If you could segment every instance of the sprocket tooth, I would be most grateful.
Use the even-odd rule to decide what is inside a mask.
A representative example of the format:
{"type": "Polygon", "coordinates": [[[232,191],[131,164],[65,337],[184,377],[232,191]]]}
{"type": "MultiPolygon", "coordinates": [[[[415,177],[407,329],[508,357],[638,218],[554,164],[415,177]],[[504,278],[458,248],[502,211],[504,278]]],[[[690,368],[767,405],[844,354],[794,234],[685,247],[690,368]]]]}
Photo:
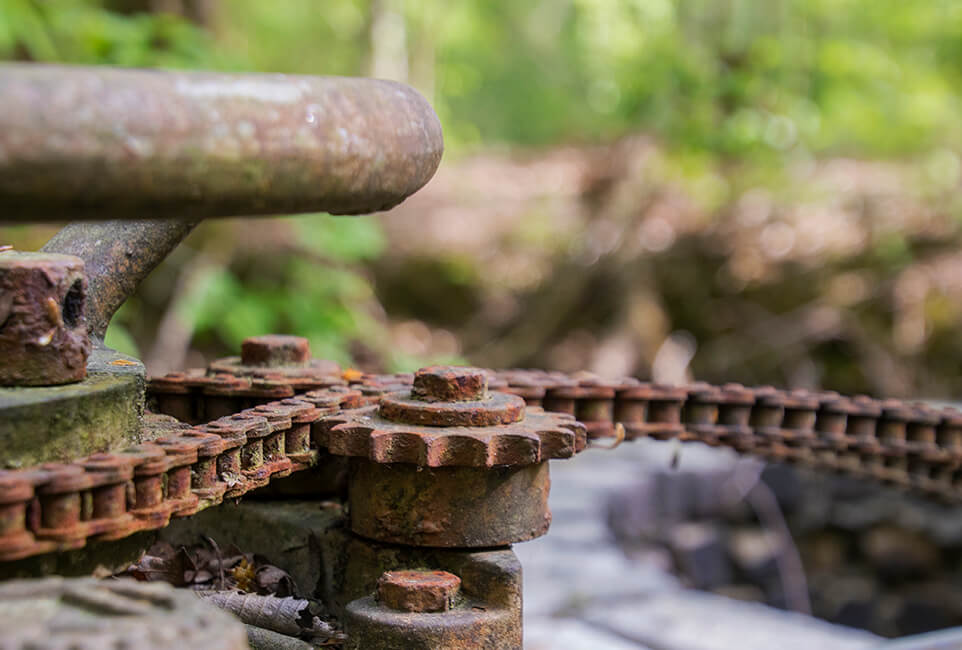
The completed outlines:
{"type": "Polygon", "coordinates": [[[423,437],[416,432],[375,430],[369,434],[369,457],[376,462],[385,463],[408,463],[422,465],[427,464],[427,444],[423,437]]]}
{"type": "Polygon", "coordinates": [[[487,462],[487,466],[496,466],[505,465],[514,466],[534,464],[546,459],[541,452],[541,441],[538,435],[528,432],[508,432],[496,436],[490,441],[487,462]]]}
{"type": "Polygon", "coordinates": [[[569,422],[561,424],[561,426],[571,431],[575,437],[575,454],[584,451],[587,447],[588,438],[586,426],[572,417],[569,422]]]}
{"type": "Polygon", "coordinates": [[[328,448],[329,452],[336,455],[370,457],[370,437],[374,430],[371,426],[350,421],[333,427],[328,434],[328,448]]]}
{"type": "Polygon", "coordinates": [[[419,370],[410,389],[398,391],[383,399],[379,405],[344,411],[323,421],[315,438],[324,442],[331,454],[366,458],[380,464],[401,463],[433,468],[462,467],[523,466],[541,463],[552,458],[568,458],[585,448],[586,439],[585,428],[570,415],[546,411],[537,407],[525,407],[520,398],[487,390],[486,385],[488,371],[466,368],[432,367],[419,370]]]}
{"type": "Polygon", "coordinates": [[[555,429],[540,429],[536,432],[541,441],[541,452],[543,456],[553,458],[568,458],[577,453],[577,438],[576,433],[568,429],[557,428],[555,429]]]}
{"type": "Polygon", "coordinates": [[[475,435],[466,432],[432,436],[428,443],[428,450],[427,465],[431,467],[452,466],[486,466],[488,454],[488,442],[475,435]]]}

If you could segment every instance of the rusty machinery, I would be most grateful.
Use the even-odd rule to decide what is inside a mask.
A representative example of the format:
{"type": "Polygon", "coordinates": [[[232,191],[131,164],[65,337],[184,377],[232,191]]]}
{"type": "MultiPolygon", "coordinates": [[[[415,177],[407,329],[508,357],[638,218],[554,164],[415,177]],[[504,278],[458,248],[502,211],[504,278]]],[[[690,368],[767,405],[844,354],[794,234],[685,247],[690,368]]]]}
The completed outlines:
{"type": "MultiPolygon", "coordinates": [[[[112,316],[141,280],[205,217],[320,211],[358,213],[390,208],[428,182],[441,159],[442,137],[436,116],[423,98],[402,85],[375,80],[167,72],[33,65],[0,65],[0,211],[11,222],[66,218],[85,220],[67,226],[36,254],[0,249],[0,445],[0,562],[7,566],[37,556],[129,539],[296,473],[312,477],[298,489],[318,498],[338,489],[336,477],[346,476],[348,515],[337,578],[325,596],[344,623],[351,648],[516,648],[521,646],[521,573],[511,545],[548,532],[548,460],[573,457],[593,438],[691,440],[901,485],[954,501],[962,494],[962,412],[894,401],[736,385],[661,386],[629,378],[613,381],[582,373],[435,367],[410,375],[344,374],[334,362],[313,359],[304,339],[287,336],[254,337],[244,342],[240,356],[215,361],[208,367],[148,379],[140,362],[105,348],[101,340],[112,316]]],[[[36,588],[9,582],[0,599],[70,593],[70,587],[49,581],[36,588]]]]}

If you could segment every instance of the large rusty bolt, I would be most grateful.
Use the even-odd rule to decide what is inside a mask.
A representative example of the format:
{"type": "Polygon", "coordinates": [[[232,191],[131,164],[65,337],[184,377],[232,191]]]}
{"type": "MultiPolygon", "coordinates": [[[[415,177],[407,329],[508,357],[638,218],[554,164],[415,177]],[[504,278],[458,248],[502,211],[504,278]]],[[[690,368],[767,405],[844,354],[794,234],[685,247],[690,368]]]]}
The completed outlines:
{"type": "Polygon", "coordinates": [[[421,401],[436,402],[457,402],[480,401],[488,398],[488,383],[487,374],[482,370],[477,368],[446,366],[430,366],[417,371],[413,380],[412,397],[421,401]]]}
{"type": "Polygon", "coordinates": [[[270,334],[261,336],[249,337],[243,341],[241,349],[241,363],[246,366],[276,367],[283,366],[301,365],[310,361],[311,353],[308,340],[299,336],[270,334]]]}
{"type": "Polygon", "coordinates": [[[29,386],[56,385],[80,381],[86,377],[86,366],[91,347],[85,316],[86,284],[83,259],[74,256],[48,253],[0,251],[0,365],[0,386],[29,386]]]}
{"type": "Polygon", "coordinates": [[[384,572],[377,582],[377,599],[391,609],[407,612],[438,612],[447,611],[453,606],[461,585],[461,579],[452,573],[438,570],[401,570],[384,572]]]}

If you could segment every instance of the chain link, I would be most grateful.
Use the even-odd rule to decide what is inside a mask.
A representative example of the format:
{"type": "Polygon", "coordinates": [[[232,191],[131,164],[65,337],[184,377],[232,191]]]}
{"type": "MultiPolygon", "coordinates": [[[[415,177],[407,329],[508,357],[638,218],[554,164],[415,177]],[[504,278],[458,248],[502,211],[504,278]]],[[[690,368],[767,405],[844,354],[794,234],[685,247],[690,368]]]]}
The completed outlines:
{"type": "MultiPolygon", "coordinates": [[[[116,540],[138,532],[163,528],[174,517],[189,516],[225,500],[237,498],[274,480],[315,465],[319,448],[311,442],[320,435],[319,420],[343,409],[357,408],[378,398],[370,389],[367,396],[345,385],[321,386],[299,378],[296,382],[267,379],[248,379],[223,375],[201,376],[196,373],[178,373],[150,380],[150,395],[160,411],[183,420],[179,423],[162,422],[163,436],[118,452],[96,454],[72,463],[46,463],[33,468],[0,471],[0,561],[9,561],[49,552],[81,548],[89,541],[116,540]],[[187,424],[209,419],[205,424],[187,424]],[[308,390],[295,396],[297,389],[308,390]]],[[[150,438],[152,426],[145,426],[145,437],[150,438]]]]}
{"type": "Polygon", "coordinates": [[[962,494],[962,411],[897,400],[878,400],[863,396],[846,397],[833,392],[781,390],[768,386],[749,388],[737,384],[711,385],[699,382],[686,386],[668,386],[642,382],[632,378],[610,382],[585,373],[566,375],[535,370],[510,370],[493,373],[493,384],[501,390],[524,397],[528,404],[544,406],[545,410],[569,413],[586,425],[590,438],[614,437],[616,424],[623,425],[626,439],[652,438],[660,440],[677,439],[733,448],[739,453],[752,454],[774,461],[796,463],[919,490],[943,500],[958,501],[962,494]]]}

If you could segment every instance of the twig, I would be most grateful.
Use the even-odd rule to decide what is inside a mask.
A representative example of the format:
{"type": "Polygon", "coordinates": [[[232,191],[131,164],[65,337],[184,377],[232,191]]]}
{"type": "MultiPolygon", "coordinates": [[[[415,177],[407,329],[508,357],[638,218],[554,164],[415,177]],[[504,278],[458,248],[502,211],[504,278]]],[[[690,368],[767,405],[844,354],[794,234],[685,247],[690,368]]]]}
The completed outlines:
{"type": "Polygon", "coordinates": [[[740,462],[729,482],[737,495],[735,500],[745,500],[754,511],[762,526],[775,534],[779,541],[775,559],[785,598],[789,610],[811,615],[811,606],[805,573],[801,558],[781,509],[773,492],[765,483],[760,480],[764,464],[752,461],[748,463],[740,462]],[[751,473],[738,471],[749,466],[751,473]]]}
{"type": "Polygon", "coordinates": [[[607,449],[607,450],[614,449],[621,445],[624,441],[626,436],[624,426],[620,423],[615,423],[615,432],[614,441],[609,444],[599,444],[593,441],[591,445],[592,448],[607,449]]]}
{"type": "Polygon", "coordinates": [[[204,536],[204,540],[211,546],[217,559],[218,573],[218,590],[224,590],[225,580],[225,576],[223,566],[223,559],[222,554],[215,540],[208,536],[204,536]]]}

